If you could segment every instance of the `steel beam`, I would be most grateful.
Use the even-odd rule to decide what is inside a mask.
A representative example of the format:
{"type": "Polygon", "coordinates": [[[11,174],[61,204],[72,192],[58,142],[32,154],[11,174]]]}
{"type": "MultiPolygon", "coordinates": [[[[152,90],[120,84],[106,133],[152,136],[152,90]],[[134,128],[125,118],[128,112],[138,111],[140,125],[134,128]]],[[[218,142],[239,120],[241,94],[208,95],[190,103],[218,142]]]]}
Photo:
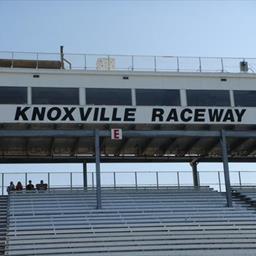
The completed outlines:
{"type": "Polygon", "coordinates": [[[102,205],[101,200],[101,182],[100,165],[100,140],[99,131],[97,130],[95,130],[95,154],[96,172],[96,189],[97,205],[97,209],[101,209],[102,205]]]}
{"type": "Polygon", "coordinates": [[[190,162],[191,167],[192,167],[193,183],[194,187],[196,187],[196,188],[200,186],[199,184],[199,180],[197,167],[198,163],[197,159],[194,159],[194,160],[190,162]]]}
{"type": "Polygon", "coordinates": [[[232,207],[232,195],[230,183],[229,167],[228,162],[227,144],[226,139],[225,131],[223,130],[222,129],[220,139],[222,150],[223,165],[224,173],[225,183],[226,193],[227,205],[228,207],[232,207]]]}

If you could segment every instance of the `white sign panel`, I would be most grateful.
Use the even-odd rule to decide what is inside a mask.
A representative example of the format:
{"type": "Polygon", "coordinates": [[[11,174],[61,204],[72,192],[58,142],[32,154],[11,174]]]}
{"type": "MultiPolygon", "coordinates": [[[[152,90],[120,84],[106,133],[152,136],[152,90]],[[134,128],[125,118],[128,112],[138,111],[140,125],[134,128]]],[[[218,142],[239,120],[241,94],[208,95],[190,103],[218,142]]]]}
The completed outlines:
{"type": "Polygon", "coordinates": [[[111,129],[111,139],[114,140],[122,140],[122,129],[111,129]]]}
{"type": "Polygon", "coordinates": [[[145,124],[228,124],[256,124],[256,108],[214,107],[149,107],[139,106],[135,107],[131,106],[61,106],[39,105],[0,105],[0,123],[89,123],[122,123],[145,124]]]}

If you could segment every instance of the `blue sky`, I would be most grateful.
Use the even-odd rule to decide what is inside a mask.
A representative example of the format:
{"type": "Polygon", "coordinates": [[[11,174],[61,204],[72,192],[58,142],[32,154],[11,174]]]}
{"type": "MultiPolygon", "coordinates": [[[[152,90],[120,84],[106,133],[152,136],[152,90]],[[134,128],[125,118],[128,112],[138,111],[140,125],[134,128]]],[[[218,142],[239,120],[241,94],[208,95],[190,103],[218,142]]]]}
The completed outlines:
{"type": "MultiPolygon", "coordinates": [[[[248,1],[244,0],[238,1],[192,1],[167,1],[141,1],[137,0],[129,1],[122,0],[110,1],[73,1],[46,1],[0,0],[0,51],[58,52],[60,44],[65,46],[65,52],[70,53],[127,54],[189,56],[219,56],[242,57],[256,57],[256,1],[248,1]]],[[[160,167],[166,170],[191,169],[188,165],[171,165],[160,167]]],[[[24,169],[24,166],[11,166],[2,165],[0,171],[24,169]]],[[[202,163],[199,168],[222,169],[221,165],[213,165],[205,167],[202,163]]],[[[81,170],[81,165],[68,166],[66,170],[81,170]]],[[[135,168],[155,170],[156,166],[147,167],[140,165],[135,168]]],[[[35,166],[27,166],[26,169],[35,170],[35,166]]],[[[237,165],[232,165],[234,169],[242,169],[237,165]]],[[[108,170],[112,168],[108,166],[102,167],[108,170]]],[[[256,168],[250,164],[250,169],[256,168]]],[[[62,165],[59,169],[64,170],[62,165]]],[[[40,166],[40,170],[45,167],[40,166]]],[[[95,168],[91,165],[91,169],[95,168]]]]}
{"type": "Polygon", "coordinates": [[[256,36],[254,32],[256,21],[256,1],[209,1],[181,1],[159,1],[125,1],[121,0],[113,1],[53,1],[44,1],[0,0],[0,27],[1,35],[0,50],[58,52],[59,46],[63,43],[66,52],[125,54],[174,55],[185,56],[210,56],[255,57],[256,36]]]}

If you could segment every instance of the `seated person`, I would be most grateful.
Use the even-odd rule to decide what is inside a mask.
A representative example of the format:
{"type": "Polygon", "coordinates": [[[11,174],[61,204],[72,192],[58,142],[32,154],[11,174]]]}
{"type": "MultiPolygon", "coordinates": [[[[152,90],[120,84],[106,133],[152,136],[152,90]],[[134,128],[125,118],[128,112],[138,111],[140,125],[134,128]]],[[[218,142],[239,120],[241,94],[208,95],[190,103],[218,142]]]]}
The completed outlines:
{"type": "Polygon", "coordinates": [[[23,186],[21,182],[19,180],[16,186],[16,191],[22,191],[23,190],[23,186]]]}
{"type": "Polygon", "coordinates": [[[39,190],[47,190],[47,184],[42,181],[44,180],[41,180],[39,184],[36,184],[36,189],[39,190]]]}
{"type": "Polygon", "coordinates": [[[34,185],[33,185],[31,180],[29,180],[29,182],[26,186],[26,190],[34,190],[34,185]]]}
{"type": "Polygon", "coordinates": [[[7,187],[7,191],[8,195],[11,191],[15,191],[15,186],[13,182],[11,181],[9,186],[7,187]]]}

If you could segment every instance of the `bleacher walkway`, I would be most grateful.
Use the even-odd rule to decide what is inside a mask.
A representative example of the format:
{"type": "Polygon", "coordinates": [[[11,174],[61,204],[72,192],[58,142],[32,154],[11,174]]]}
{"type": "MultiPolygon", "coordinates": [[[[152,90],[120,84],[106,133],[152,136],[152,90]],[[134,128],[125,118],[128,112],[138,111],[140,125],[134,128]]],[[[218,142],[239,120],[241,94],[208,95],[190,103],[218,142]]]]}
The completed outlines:
{"type": "Polygon", "coordinates": [[[256,255],[256,210],[237,200],[232,208],[227,208],[225,196],[206,187],[196,189],[192,187],[170,188],[110,189],[103,189],[102,194],[103,199],[102,203],[103,209],[95,210],[96,199],[95,190],[84,191],[80,190],[59,190],[43,192],[21,193],[11,193],[9,200],[8,229],[5,255],[34,255],[41,256],[45,255],[108,256],[199,256],[221,256],[256,255]]]}

